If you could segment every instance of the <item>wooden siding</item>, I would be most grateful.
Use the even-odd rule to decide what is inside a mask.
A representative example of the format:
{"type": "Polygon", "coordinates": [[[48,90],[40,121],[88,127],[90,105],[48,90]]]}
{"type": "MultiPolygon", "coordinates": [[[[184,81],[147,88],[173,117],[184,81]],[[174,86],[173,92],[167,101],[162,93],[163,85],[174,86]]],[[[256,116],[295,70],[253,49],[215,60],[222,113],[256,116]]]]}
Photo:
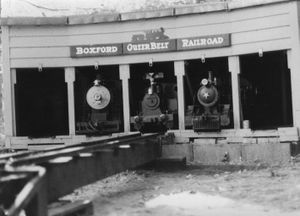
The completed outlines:
{"type": "Polygon", "coordinates": [[[149,58],[153,58],[154,61],[169,61],[199,58],[203,53],[207,57],[227,56],[238,55],[257,52],[261,48],[265,51],[288,49],[292,47],[290,20],[291,20],[290,7],[295,7],[296,2],[286,2],[288,3],[275,4],[258,7],[227,11],[203,14],[197,14],[163,18],[122,22],[80,25],[62,26],[11,26],[9,39],[10,41],[10,57],[11,67],[37,67],[40,63],[45,67],[93,65],[96,60],[103,64],[122,64],[140,62],[148,62],[149,58]],[[199,36],[230,33],[232,40],[232,46],[227,48],[215,49],[199,50],[180,52],[141,55],[93,58],[70,59],[70,52],[69,47],[76,45],[84,45],[129,42],[133,34],[141,33],[145,30],[161,28],[159,27],[165,27],[165,34],[172,38],[177,38],[199,36]]]}

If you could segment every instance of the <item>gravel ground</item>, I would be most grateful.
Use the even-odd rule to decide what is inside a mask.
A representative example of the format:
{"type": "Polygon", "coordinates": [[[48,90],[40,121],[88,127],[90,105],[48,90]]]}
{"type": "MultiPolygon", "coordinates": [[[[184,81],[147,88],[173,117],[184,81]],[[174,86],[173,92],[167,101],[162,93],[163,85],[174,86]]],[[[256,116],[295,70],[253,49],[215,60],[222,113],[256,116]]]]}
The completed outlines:
{"type": "Polygon", "coordinates": [[[93,200],[95,215],[150,215],[187,215],[191,216],[200,214],[203,215],[270,215],[300,215],[300,162],[283,167],[270,167],[261,169],[255,168],[249,169],[233,166],[189,166],[186,170],[161,172],[148,170],[127,171],[102,180],[95,183],[76,190],[74,193],[63,198],[68,200],[85,199],[93,200]]]}

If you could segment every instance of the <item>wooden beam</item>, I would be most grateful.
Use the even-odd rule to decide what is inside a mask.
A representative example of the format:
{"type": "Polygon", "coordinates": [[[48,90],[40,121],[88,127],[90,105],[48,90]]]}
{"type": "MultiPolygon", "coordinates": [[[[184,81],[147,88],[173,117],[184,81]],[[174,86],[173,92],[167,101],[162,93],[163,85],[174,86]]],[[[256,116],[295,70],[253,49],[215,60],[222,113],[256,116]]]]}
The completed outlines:
{"type": "Polygon", "coordinates": [[[5,26],[2,26],[2,37],[1,35],[2,43],[2,51],[3,77],[3,95],[4,101],[3,99],[4,115],[5,133],[7,137],[6,147],[10,147],[8,139],[9,139],[9,137],[14,135],[14,117],[13,96],[13,88],[11,71],[10,62],[10,57],[9,36],[9,27],[5,26]]]}
{"type": "Polygon", "coordinates": [[[130,106],[129,99],[130,101],[129,94],[129,86],[130,72],[130,68],[128,64],[124,65],[119,65],[119,74],[120,78],[122,81],[122,87],[123,105],[123,114],[124,128],[124,132],[130,132],[130,106]]]}
{"type": "Polygon", "coordinates": [[[67,83],[68,93],[68,107],[69,131],[69,135],[75,135],[76,128],[75,127],[75,106],[74,91],[75,73],[75,68],[73,67],[69,68],[65,68],[65,82],[67,83]]]}
{"type": "Polygon", "coordinates": [[[299,73],[300,64],[299,60],[300,52],[300,37],[299,18],[299,14],[298,9],[299,11],[300,6],[299,2],[295,2],[296,6],[294,5],[290,7],[291,32],[291,36],[292,40],[291,42],[293,45],[292,49],[288,50],[287,51],[288,68],[290,69],[291,81],[292,102],[293,116],[293,125],[299,128],[300,124],[300,102],[299,98],[300,86],[300,77],[298,71],[299,73]]]}
{"type": "Polygon", "coordinates": [[[175,61],[174,64],[175,74],[177,78],[177,86],[178,94],[177,92],[178,102],[178,112],[179,126],[179,130],[185,130],[185,110],[184,91],[184,79],[185,72],[184,61],[175,61]]]}
{"type": "Polygon", "coordinates": [[[240,69],[240,65],[239,56],[232,56],[228,57],[228,63],[229,71],[231,72],[232,90],[233,111],[234,125],[234,129],[240,129],[241,127],[241,119],[242,121],[241,108],[240,89],[240,83],[239,79],[240,69]]]}
{"type": "Polygon", "coordinates": [[[11,69],[11,92],[12,114],[12,121],[13,123],[12,127],[13,131],[13,135],[16,135],[16,103],[15,98],[16,100],[15,93],[15,86],[17,83],[17,78],[16,69],[11,69]]]}

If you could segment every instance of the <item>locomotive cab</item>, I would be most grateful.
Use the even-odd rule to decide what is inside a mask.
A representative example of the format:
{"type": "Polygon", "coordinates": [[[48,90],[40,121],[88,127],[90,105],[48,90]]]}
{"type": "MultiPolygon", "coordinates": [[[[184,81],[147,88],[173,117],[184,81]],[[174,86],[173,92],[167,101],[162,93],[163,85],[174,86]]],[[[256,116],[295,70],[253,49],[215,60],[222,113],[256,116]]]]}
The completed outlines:
{"type": "Polygon", "coordinates": [[[219,97],[219,93],[217,87],[217,82],[216,78],[212,79],[212,73],[213,72],[209,71],[208,79],[205,78],[201,80],[200,87],[195,95],[193,115],[192,121],[193,127],[194,132],[207,131],[219,131],[221,128],[221,123],[220,119],[221,119],[218,105],[219,97]]]}

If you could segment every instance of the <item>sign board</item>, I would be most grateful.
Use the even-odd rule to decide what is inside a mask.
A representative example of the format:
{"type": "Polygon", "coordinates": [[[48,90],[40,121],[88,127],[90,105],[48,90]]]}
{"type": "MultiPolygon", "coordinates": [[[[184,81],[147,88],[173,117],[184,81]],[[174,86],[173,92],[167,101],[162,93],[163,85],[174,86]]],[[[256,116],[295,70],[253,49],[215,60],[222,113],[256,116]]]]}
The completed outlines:
{"type": "Polygon", "coordinates": [[[108,56],[113,56],[122,54],[122,44],[100,44],[100,45],[80,46],[71,46],[70,51],[71,49],[71,57],[75,58],[86,57],[108,56]]]}
{"type": "Polygon", "coordinates": [[[142,33],[133,35],[131,41],[126,43],[108,44],[91,45],[75,46],[70,46],[71,58],[92,57],[112,56],[121,55],[139,54],[148,53],[153,53],[177,51],[214,48],[227,47],[231,45],[231,41],[230,34],[209,35],[207,36],[191,37],[175,39],[171,39],[165,34],[165,30],[162,28],[157,29],[149,30],[142,33]]]}
{"type": "Polygon", "coordinates": [[[197,37],[183,38],[177,39],[177,50],[183,50],[200,49],[215,48],[222,47],[226,47],[231,45],[230,35],[228,34],[222,34],[218,35],[204,36],[197,37]]]}
{"type": "Polygon", "coordinates": [[[170,39],[172,40],[154,41],[145,42],[133,43],[124,43],[123,46],[123,54],[134,54],[149,53],[160,52],[175,51],[176,49],[176,40],[174,39],[170,39]]]}

